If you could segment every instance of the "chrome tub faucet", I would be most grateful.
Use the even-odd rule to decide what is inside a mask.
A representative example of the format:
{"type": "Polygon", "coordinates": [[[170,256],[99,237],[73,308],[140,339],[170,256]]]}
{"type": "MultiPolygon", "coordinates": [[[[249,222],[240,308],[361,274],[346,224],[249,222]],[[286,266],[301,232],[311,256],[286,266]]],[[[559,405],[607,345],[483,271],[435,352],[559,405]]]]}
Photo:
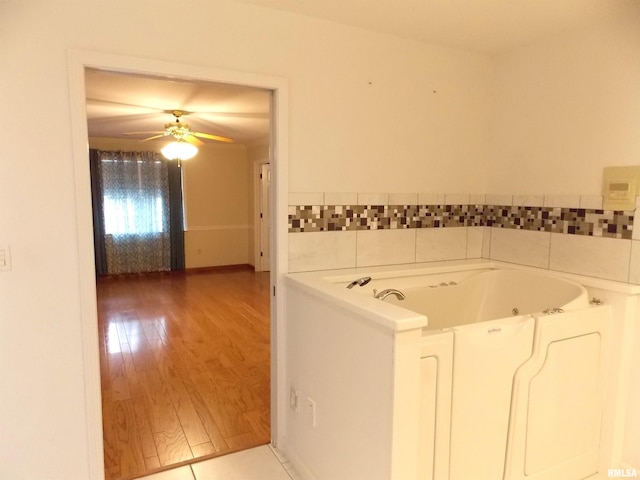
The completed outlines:
{"type": "Polygon", "coordinates": [[[379,292],[378,293],[375,289],[373,290],[374,298],[382,300],[384,300],[390,295],[394,295],[399,300],[403,300],[406,298],[404,294],[400,291],[396,289],[386,289],[379,292]]]}

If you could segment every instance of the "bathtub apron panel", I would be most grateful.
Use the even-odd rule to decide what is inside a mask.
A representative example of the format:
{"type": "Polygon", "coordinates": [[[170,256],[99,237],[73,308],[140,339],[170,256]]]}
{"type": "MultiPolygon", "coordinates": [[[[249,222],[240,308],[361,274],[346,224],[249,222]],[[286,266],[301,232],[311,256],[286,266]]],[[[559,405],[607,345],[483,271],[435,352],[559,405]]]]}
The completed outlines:
{"type": "Polygon", "coordinates": [[[450,480],[464,480],[475,479],[498,480],[502,478],[506,452],[506,439],[508,430],[513,381],[516,370],[531,357],[532,351],[535,321],[529,314],[515,317],[456,327],[454,345],[454,366],[451,425],[450,480]]]}
{"type": "Polygon", "coordinates": [[[296,468],[310,478],[329,480],[357,478],[399,480],[582,480],[598,472],[598,467],[615,464],[599,451],[612,435],[601,434],[606,394],[608,347],[611,312],[608,306],[590,306],[588,289],[574,281],[544,272],[502,268],[482,264],[399,271],[391,270],[298,274],[287,277],[287,386],[296,389],[303,399],[309,397],[319,406],[317,426],[303,410],[287,409],[287,433],[281,444],[296,468]],[[382,301],[371,293],[389,288],[402,290],[406,298],[402,301],[392,296],[382,301]],[[373,278],[367,287],[345,288],[364,274],[373,278]]]}
{"type": "Polygon", "coordinates": [[[582,309],[562,314],[538,317],[534,353],[530,362],[523,366],[517,374],[514,384],[514,396],[505,479],[513,480],[579,480],[597,472],[598,466],[601,422],[605,392],[608,334],[611,312],[609,306],[582,309]]]}
{"type": "Polygon", "coordinates": [[[419,422],[418,471],[417,480],[435,480],[448,478],[451,400],[453,367],[453,332],[444,332],[426,336],[421,349],[420,410],[419,422]]]}

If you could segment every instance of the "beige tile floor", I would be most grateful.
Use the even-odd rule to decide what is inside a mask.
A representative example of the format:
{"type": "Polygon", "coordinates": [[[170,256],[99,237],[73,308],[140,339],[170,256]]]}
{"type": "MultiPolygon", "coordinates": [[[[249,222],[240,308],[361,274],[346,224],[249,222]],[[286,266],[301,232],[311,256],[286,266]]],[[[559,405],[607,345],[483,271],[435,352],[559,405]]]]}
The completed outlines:
{"type": "MultiPolygon", "coordinates": [[[[144,477],[138,480],[300,480],[301,478],[284,457],[280,456],[269,446],[266,445],[211,459],[144,477]]],[[[584,480],[606,480],[606,475],[596,474],[584,480]]]]}
{"type": "Polygon", "coordinates": [[[196,463],[143,477],[138,480],[299,480],[298,476],[285,459],[279,458],[270,446],[266,445],[196,463]]]}

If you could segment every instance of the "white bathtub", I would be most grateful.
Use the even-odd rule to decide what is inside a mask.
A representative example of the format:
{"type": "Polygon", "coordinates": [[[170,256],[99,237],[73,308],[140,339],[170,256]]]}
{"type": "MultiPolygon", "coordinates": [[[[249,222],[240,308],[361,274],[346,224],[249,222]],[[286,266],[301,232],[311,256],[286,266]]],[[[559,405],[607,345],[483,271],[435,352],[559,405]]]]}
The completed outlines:
{"type": "MultiPolygon", "coordinates": [[[[580,341],[569,339],[584,320],[583,313],[567,323],[566,315],[558,316],[553,327],[547,325],[549,316],[589,309],[588,292],[583,286],[563,278],[533,271],[506,269],[481,269],[437,274],[375,277],[364,287],[354,287],[357,293],[372,296],[386,287],[402,291],[405,300],[390,294],[384,301],[426,316],[421,352],[421,381],[420,450],[418,478],[440,480],[468,480],[474,478],[501,480],[505,471],[507,437],[519,419],[514,417],[517,403],[522,403],[521,393],[514,390],[514,382],[522,383],[516,372],[528,363],[533,363],[534,347],[540,356],[561,346],[569,348],[562,355],[581,359],[571,367],[576,370],[563,383],[576,391],[553,385],[543,386],[548,395],[563,395],[574,400],[577,395],[589,396],[600,382],[598,361],[589,363],[589,358],[598,358],[602,349],[603,322],[585,322],[580,341]],[[538,346],[534,340],[537,326],[538,336],[545,336],[550,328],[554,331],[553,340],[538,346]],[[577,385],[571,379],[581,375],[577,385]],[[582,372],[580,366],[587,366],[588,372],[582,372]]],[[[522,467],[519,477],[513,471],[507,479],[524,478],[546,471],[547,478],[562,480],[578,480],[594,472],[599,428],[592,428],[602,406],[596,401],[585,407],[580,401],[580,416],[571,413],[566,405],[562,414],[548,412],[548,407],[535,406],[534,421],[544,423],[552,416],[565,433],[551,427],[543,436],[556,435],[564,442],[589,438],[587,466],[584,461],[585,451],[544,440],[550,447],[528,451],[528,472],[522,467]],[[550,474],[556,465],[573,461],[579,465],[573,471],[550,474]],[[569,422],[559,417],[569,415],[569,422]]],[[[535,428],[525,428],[524,437],[534,435],[535,428]]],[[[540,371],[534,371],[527,380],[538,379],[540,371]]],[[[546,360],[536,359],[541,372],[546,360]]],[[[547,375],[564,375],[556,364],[556,372],[547,375]]],[[[531,408],[522,414],[530,421],[531,408]]]]}
{"type": "MultiPolygon", "coordinates": [[[[368,477],[404,480],[580,480],[597,472],[605,382],[606,350],[610,311],[607,306],[591,306],[584,286],[561,277],[523,269],[502,269],[487,265],[464,265],[442,268],[383,269],[331,274],[314,273],[293,275],[293,285],[305,293],[305,299],[288,303],[288,309],[306,323],[318,310],[317,333],[307,347],[318,360],[310,362],[312,372],[333,364],[336,371],[352,372],[339,363],[376,354],[365,350],[369,341],[365,335],[353,339],[354,352],[344,352],[344,358],[331,351],[336,338],[345,336],[340,327],[377,338],[378,332],[389,331],[392,393],[390,477],[382,475],[382,464],[368,477]],[[374,298],[374,290],[398,289],[407,297],[401,301],[391,294],[384,301],[374,298]],[[364,286],[344,287],[363,275],[373,278],[364,286]],[[345,324],[339,311],[352,312],[355,323],[345,324]],[[327,301],[338,310],[328,308],[327,301]]],[[[378,366],[370,373],[364,360],[352,393],[339,393],[332,381],[327,383],[330,401],[350,405],[345,399],[353,398],[354,405],[375,404],[383,414],[386,404],[375,395],[359,396],[362,389],[372,391],[367,377],[385,369],[384,357],[372,356],[378,366]]],[[[357,436],[358,453],[366,451],[366,442],[357,436]]],[[[343,413],[340,426],[346,436],[349,432],[343,413]]],[[[326,478],[343,479],[337,469],[326,478]]],[[[380,449],[367,457],[384,459],[380,449]]],[[[336,424],[326,437],[335,439],[336,424]]],[[[307,326],[300,336],[306,343],[307,326]]],[[[296,320],[288,324],[297,329],[296,320]]],[[[367,408],[357,407],[365,415],[367,408]]]]}
{"type": "Polygon", "coordinates": [[[551,275],[523,270],[489,269],[455,274],[412,276],[410,282],[400,278],[385,278],[383,282],[371,281],[365,288],[380,290],[379,282],[388,285],[410,285],[404,288],[399,288],[407,298],[401,302],[393,295],[384,300],[428,317],[427,329],[443,329],[497,319],[530,314],[556,308],[567,310],[586,307],[589,302],[586,289],[579,284],[551,275]]]}

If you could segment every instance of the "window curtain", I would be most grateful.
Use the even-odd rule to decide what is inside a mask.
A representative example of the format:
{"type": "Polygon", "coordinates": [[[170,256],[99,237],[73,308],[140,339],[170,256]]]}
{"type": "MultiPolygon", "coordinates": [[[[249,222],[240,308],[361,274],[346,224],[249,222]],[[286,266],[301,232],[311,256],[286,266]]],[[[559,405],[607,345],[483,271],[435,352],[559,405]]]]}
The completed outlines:
{"type": "Polygon", "coordinates": [[[103,200],[101,176],[101,163],[98,150],[90,149],[90,171],[91,181],[92,203],[94,238],[95,266],[96,276],[107,275],[107,269],[106,248],[104,238],[103,205],[103,200]]]}
{"type": "MultiPolygon", "coordinates": [[[[97,151],[92,158],[98,157],[97,168],[92,168],[99,178],[92,178],[92,184],[99,183],[96,187],[94,207],[99,209],[101,199],[101,219],[94,221],[96,243],[103,242],[107,274],[150,272],[184,268],[184,250],[182,206],[181,171],[170,174],[169,164],[156,152],[131,152],[97,151]]],[[[98,256],[103,251],[96,248],[96,266],[103,261],[98,256]]]]}
{"type": "Polygon", "coordinates": [[[175,162],[168,162],[169,207],[171,252],[170,261],[171,270],[185,270],[184,220],[184,216],[182,186],[182,168],[175,162]]]}

